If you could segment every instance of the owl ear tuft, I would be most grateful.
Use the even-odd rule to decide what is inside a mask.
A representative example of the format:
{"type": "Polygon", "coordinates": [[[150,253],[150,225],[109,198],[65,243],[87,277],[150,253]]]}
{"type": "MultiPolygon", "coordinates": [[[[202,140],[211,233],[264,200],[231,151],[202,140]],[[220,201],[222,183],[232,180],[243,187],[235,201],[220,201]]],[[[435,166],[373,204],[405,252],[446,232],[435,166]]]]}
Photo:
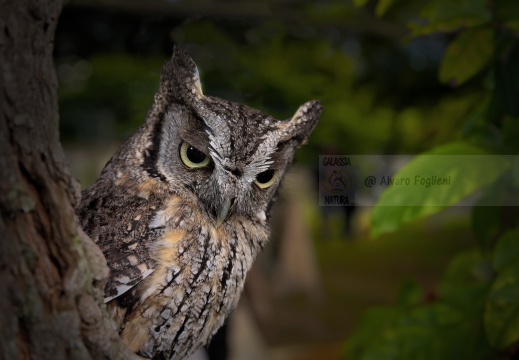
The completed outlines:
{"type": "Polygon", "coordinates": [[[286,142],[284,141],[295,140],[299,146],[304,143],[317,124],[318,120],[323,108],[319,100],[314,100],[305,103],[300,106],[292,118],[288,121],[280,122],[280,142],[286,142]]]}
{"type": "Polygon", "coordinates": [[[162,70],[160,90],[164,94],[172,96],[177,99],[181,99],[188,101],[202,98],[204,96],[202,90],[198,68],[188,53],[177,45],[175,45],[173,49],[173,54],[171,59],[167,61],[162,70]]]}

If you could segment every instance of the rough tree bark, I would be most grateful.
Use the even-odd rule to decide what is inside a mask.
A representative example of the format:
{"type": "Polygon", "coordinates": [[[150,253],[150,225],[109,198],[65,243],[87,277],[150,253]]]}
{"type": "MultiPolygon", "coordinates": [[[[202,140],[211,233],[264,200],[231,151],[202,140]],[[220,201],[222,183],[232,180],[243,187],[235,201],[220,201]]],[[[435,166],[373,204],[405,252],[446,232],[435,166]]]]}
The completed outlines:
{"type": "Polygon", "coordinates": [[[122,359],[135,358],[120,341],[102,310],[102,291],[108,271],[102,253],[78,228],[73,208],[79,200],[78,186],[69,174],[59,141],[58,126],[57,84],[52,56],[54,31],[65,0],[0,0],[0,211],[2,216],[0,222],[0,359],[122,359]]]}

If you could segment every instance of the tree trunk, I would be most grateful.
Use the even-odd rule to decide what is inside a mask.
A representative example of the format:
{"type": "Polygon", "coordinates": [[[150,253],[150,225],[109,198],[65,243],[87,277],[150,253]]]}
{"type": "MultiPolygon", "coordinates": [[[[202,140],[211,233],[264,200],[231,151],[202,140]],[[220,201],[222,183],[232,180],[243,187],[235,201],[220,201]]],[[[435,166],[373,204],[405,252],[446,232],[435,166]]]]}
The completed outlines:
{"type": "Polygon", "coordinates": [[[77,228],[74,208],[79,200],[78,186],[69,174],[59,142],[58,123],[57,82],[52,58],[54,34],[59,14],[63,6],[63,0],[0,0],[0,211],[2,216],[0,225],[0,359],[109,359],[134,357],[121,342],[113,330],[101,307],[104,285],[108,272],[102,252],[77,228]]]}

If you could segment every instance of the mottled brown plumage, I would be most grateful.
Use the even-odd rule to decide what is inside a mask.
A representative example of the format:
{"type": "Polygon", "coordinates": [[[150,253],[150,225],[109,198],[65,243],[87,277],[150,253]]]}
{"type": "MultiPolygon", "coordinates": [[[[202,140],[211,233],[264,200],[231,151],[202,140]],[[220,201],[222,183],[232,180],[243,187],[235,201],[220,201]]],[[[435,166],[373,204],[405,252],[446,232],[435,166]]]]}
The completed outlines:
{"type": "Polygon", "coordinates": [[[237,304],[248,271],[258,253],[269,239],[268,211],[287,166],[291,163],[295,148],[305,140],[315,126],[322,107],[315,100],[301,106],[291,120],[278,121],[254,109],[213,97],[203,95],[195,64],[186,53],[177,47],[172,58],[163,68],[160,88],[146,122],[117,152],[107,164],[96,183],[83,192],[83,199],[77,210],[83,229],[101,248],[107,260],[111,273],[105,292],[105,300],[123,339],[133,351],[144,357],[158,359],[183,359],[205,344],[221,325],[237,304]]]}

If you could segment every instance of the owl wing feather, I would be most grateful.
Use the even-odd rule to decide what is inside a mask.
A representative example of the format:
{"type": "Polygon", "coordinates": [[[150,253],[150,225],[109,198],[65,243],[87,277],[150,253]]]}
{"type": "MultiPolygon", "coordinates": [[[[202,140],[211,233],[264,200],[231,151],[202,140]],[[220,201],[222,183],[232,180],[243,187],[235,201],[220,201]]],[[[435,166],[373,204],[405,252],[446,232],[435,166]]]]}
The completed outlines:
{"type": "Polygon", "coordinates": [[[117,249],[110,249],[110,251],[105,254],[110,271],[110,277],[105,289],[105,297],[104,302],[106,303],[122,295],[134,287],[151,274],[152,274],[154,270],[150,260],[149,254],[134,250],[128,250],[123,253],[120,252],[117,254],[117,249]],[[113,255],[117,256],[113,259],[110,259],[113,255]]]}
{"type": "Polygon", "coordinates": [[[98,191],[104,183],[100,182],[83,191],[81,205],[77,208],[77,213],[84,231],[96,242],[105,256],[110,272],[110,276],[105,288],[105,303],[123,295],[153,273],[155,264],[150,253],[150,246],[154,241],[162,236],[163,228],[149,228],[151,220],[155,213],[158,199],[153,196],[147,199],[136,196],[130,196],[121,189],[111,186],[109,191],[98,191]]]}

